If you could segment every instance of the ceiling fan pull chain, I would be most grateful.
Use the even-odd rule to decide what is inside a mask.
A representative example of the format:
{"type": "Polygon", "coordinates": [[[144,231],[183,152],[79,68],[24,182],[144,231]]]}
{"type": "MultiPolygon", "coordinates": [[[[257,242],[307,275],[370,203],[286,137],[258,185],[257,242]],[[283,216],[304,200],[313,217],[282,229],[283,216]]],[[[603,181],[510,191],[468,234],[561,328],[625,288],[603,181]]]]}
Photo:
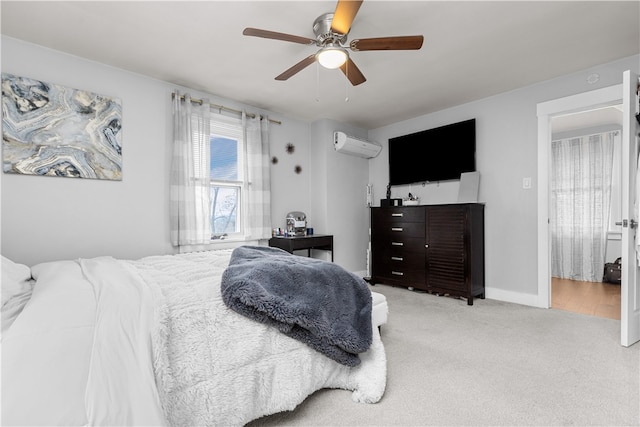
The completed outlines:
{"type": "Polygon", "coordinates": [[[318,102],[320,101],[320,91],[319,87],[320,83],[320,68],[317,62],[316,63],[316,96],[315,101],[318,102]]]}
{"type": "MultiPolygon", "coordinates": [[[[349,82],[348,78],[343,81],[345,81],[345,102],[349,102],[349,82]]],[[[348,77],[349,75],[349,65],[348,60],[346,64],[345,63],[346,76],[348,77]]]]}

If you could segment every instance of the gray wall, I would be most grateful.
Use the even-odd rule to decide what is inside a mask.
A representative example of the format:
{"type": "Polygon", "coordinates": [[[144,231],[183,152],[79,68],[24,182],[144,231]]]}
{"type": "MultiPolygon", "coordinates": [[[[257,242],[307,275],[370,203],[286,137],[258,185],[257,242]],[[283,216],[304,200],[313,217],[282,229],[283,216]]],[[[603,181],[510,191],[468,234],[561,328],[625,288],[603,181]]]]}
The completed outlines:
{"type": "MultiPolygon", "coordinates": [[[[280,160],[272,168],[272,227],[284,227],[287,211],[303,210],[317,233],[334,234],[336,262],[353,272],[364,272],[368,239],[368,212],[365,206],[365,188],[368,181],[373,184],[375,206],[384,197],[388,180],[388,138],[473,117],[477,118],[477,165],[480,172],[480,200],[486,203],[486,281],[488,298],[527,303],[537,292],[537,103],[620,83],[623,70],[630,69],[638,72],[640,57],[636,56],[567,76],[377,129],[367,130],[328,120],[307,123],[189,89],[195,97],[209,97],[212,102],[265,114],[282,121],[282,125],[271,125],[271,154],[280,160]],[[381,143],[384,147],[380,155],[371,160],[335,153],[331,135],[336,129],[381,143]],[[600,74],[600,82],[588,85],[585,78],[594,71],[600,74]],[[523,177],[533,177],[533,186],[528,191],[522,188],[523,177]],[[288,142],[296,146],[294,154],[286,154],[285,147],[288,142]],[[297,164],[303,169],[299,175],[293,171],[297,164]]],[[[120,98],[123,106],[123,180],[119,182],[0,174],[1,253],[16,261],[31,265],[43,261],[103,255],[131,258],[176,252],[169,242],[168,194],[171,136],[170,94],[177,86],[2,36],[2,71],[120,98]]],[[[392,197],[404,197],[409,191],[421,197],[423,203],[448,203],[457,200],[458,182],[394,187],[392,197]]]]}
{"type": "MultiPolygon", "coordinates": [[[[335,261],[351,271],[365,270],[366,228],[363,196],[368,174],[367,160],[334,153],[331,135],[334,130],[348,130],[358,136],[366,136],[366,131],[333,122],[308,123],[194,90],[185,88],[3,36],[1,53],[2,71],[119,98],[123,107],[123,180],[118,182],[4,174],[0,172],[1,251],[4,256],[29,265],[52,260],[108,255],[132,260],[143,256],[178,252],[169,242],[169,177],[172,133],[171,94],[177,88],[198,98],[207,97],[214,103],[268,115],[283,124],[270,124],[271,157],[276,156],[279,162],[271,167],[272,197],[272,228],[285,226],[286,214],[291,211],[303,211],[317,234],[335,234],[335,261]],[[285,151],[289,142],[296,147],[291,155],[285,151]],[[359,218],[357,227],[352,226],[354,218],[359,218]],[[300,166],[302,173],[295,173],[295,166],[300,166]]],[[[320,251],[313,256],[328,257],[320,251]]]]}
{"type": "Polygon", "coordinates": [[[349,270],[364,274],[366,269],[366,254],[368,239],[368,209],[366,205],[366,186],[368,182],[368,159],[337,153],[333,147],[333,131],[342,131],[352,136],[366,138],[366,130],[330,120],[319,120],[312,124],[312,149],[314,164],[318,165],[318,172],[313,174],[312,183],[313,192],[312,197],[314,210],[325,222],[324,229],[334,230],[335,255],[343,261],[343,266],[349,270]]]}
{"type": "Polygon", "coordinates": [[[168,217],[168,174],[169,156],[168,143],[170,108],[169,95],[172,89],[166,84],[75,57],[2,37],[2,71],[119,98],[123,107],[123,181],[86,180],[7,174],[1,174],[2,254],[16,261],[30,264],[58,259],[107,255],[135,258],[152,253],[168,253],[173,250],[169,242],[168,217]]]}
{"type": "MultiPolygon", "coordinates": [[[[172,253],[178,251],[169,243],[169,178],[172,131],[171,102],[170,93],[176,89],[187,90],[195,97],[209,97],[212,102],[235,108],[246,108],[251,112],[268,113],[251,107],[121,70],[10,38],[2,37],[2,71],[120,98],[123,108],[123,180],[119,182],[1,174],[2,254],[16,261],[31,265],[40,262],[61,259],[107,255],[123,258],[136,258],[148,255],[172,253]]],[[[272,118],[283,121],[282,125],[271,124],[272,148],[281,161],[273,170],[274,195],[273,226],[283,226],[287,210],[306,210],[310,206],[308,193],[309,124],[271,114],[272,118]],[[293,155],[287,155],[283,149],[289,141],[297,146],[293,155]],[[303,173],[297,176],[294,171],[294,164],[302,165],[303,173]]]]}
{"type": "MultiPolygon", "coordinates": [[[[388,181],[388,138],[476,117],[477,146],[476,151],[477,168],[480,173],[479,200],[485,203],[485,244],[487,297],[525,303],[535,300],[531,295],[537,295],[537,120],[536,109],[538,103],[622,83],[622,72],[629,69],[639,72],[639,56],[634,56],[576,73],[491,97],[370,131],[369,137],[383,143],[384,147],[380,155],[369,163],[369,172],[378,204],[388,181]],[[597,72],[601,79],[594,85],[587,84],[587,76],[597,72]],[[532,189],[522,189],[524,177],[532,177],[532,189]]],[[[392,197],[405,197],[409,191],[420,197],[423,204],[455,202],[457,198],[458,181],[432,184],[392,187],[392,197]]]]}

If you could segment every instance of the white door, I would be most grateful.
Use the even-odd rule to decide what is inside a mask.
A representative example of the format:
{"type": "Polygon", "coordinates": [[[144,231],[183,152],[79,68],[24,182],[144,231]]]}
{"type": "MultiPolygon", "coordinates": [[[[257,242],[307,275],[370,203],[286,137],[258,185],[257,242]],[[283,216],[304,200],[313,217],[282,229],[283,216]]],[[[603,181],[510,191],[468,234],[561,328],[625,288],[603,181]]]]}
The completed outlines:
{"type": "Polygon", "coordinates": [[[640,129],[635,117],[639,110],[638,97],[638,75],[626,70],[623,75],[623,116],[622,167],[622,269],[621,296],[621,345],[629,346],[640,340],[640,271],[636,254],[636,237],[640,240],[640,236],[636,236],[638,216],[635,204],[640,202],[637,197],[638,191],[637,184],[638,140],[637,136],[640,129]]]}

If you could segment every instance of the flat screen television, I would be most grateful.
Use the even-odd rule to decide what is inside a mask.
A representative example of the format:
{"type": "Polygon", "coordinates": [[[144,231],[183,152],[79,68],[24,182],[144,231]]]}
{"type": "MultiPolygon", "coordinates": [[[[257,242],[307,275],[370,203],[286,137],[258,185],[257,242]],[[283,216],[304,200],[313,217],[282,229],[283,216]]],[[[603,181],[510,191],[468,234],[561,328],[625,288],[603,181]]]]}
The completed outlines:
{"type": "Polygon", "coordinates": [[[402,185],[423,182],[434,182],[460,179],[461,173],[476,171],[475,152],[476,140],[475,119],[468,120],[389,139],[389,175],[390,185],[402,185]]]}

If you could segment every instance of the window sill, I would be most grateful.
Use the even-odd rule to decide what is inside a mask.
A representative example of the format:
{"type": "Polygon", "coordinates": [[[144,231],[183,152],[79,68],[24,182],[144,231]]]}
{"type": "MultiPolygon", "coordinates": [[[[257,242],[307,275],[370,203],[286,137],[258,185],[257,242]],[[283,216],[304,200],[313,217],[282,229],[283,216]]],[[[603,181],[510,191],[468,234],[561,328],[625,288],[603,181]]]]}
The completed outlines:
{"type": "Polygon", "coordinates": [[[239,238],[227,238],[223,239],[210,240],[212,241],[210,243],[193,245],[184,245],[179,247],[179,253],[185,253],[205,251],[224,249],[231,249],[245,245],[260,245],[261,242],[266,242],[266,240],[246,240],[239,238]]]}

